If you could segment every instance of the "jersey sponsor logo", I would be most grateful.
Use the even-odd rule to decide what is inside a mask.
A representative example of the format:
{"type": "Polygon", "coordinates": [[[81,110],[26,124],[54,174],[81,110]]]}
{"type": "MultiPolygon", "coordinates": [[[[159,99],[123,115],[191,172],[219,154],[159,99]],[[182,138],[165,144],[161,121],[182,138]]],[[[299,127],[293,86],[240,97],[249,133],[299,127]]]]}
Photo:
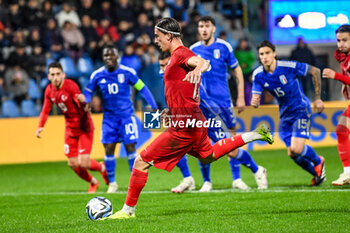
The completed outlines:
{"type": "Polygon", "coordinates": [[[102,84],[106,83],[106,80],[104,79],[103,78],[100,82],[100,84],[102,84]]]}
{"type": "Polygon", "coordinates": [[[136,139],[135,135],[133,135],[128,139],[132,140],[136,139]]]}
{"type": "Polygon", "coordinates": [[[279,78],[281,83],[285,85],[286,83],[287,85],[287,77],[286,79],[285,75],[280,75],[279,78]]]}
{"type": "Polygon", "coordinates": [[[269,87],[269,84],[266,82],[265,81],[264,87],[269,87]]]}
{"type": "Polygon", "coordinates": [[[219,59],[220,57],[220,50],[218,49],[214,49],[213,54],[215,59],[219,59]]]}
{"type": "Polygon", "coordinates": [[[124,74],[118,74],[118,82],[120,83],[124,83],[125,82],[125,78],[124,74]]]}
{"type": "Polygon", "coordinates": [[[65,101],[69,98],[67,96],[63,95],[61,97],[62,101],[65,101]]]}
{"type": "Polygon", "coordinates": [[[85,150],[86,149],[81,149],[80,148],[79,153],[83,153],[85,150]]]}

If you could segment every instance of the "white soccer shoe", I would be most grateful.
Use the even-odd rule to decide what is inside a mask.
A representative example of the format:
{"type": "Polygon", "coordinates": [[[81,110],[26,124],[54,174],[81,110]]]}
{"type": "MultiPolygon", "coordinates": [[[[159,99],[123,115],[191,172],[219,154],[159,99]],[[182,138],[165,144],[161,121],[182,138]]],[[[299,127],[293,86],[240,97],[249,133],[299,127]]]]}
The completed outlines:
{"type": "Polygon", "coordinates": [[[171,189],[171,192],[176,193],[182,193],[187,190],[189,190],[190,191],[195,189],[195,182],[192,176],[191,176],[183,179],[179,185],[171,189]]]}
{"type": "Polygon", "coordinates": [[[232,184],[232,188],[235,189],[245,190],[249,190],[250,188],[249,186],[245,184],[241,178],[234,180],[232,184]]]}
{"type": "Polygon", "coordinates": [[[332,181],[332,185],[339,186],[341,186],[345,184],[350,184],[350,173],[341,173],[338,179],[334,181],[332,181]]]}
{"type": "Polygon", "coordinates": [[[208,181],[205,181],[202,186],[200,190],[198,191],[201,192],[210,192],[212,189],[212,183],[208,181]]]}
{"type": "Polygon", "coordinates": [[[107,193],[115,193],[118,189],[118,184],[115,182],[111,182],[113,183],[109,183],[109,187],[108,188],[107,193]]]}
{"type": "Polygon", "coordinates": [[[254,175],[256,182],[258,186],[258,189],[267,189],[268,187],[267,175],[267,171],[266,168],[262,167],[263,166],[258,166],[258,170],[254,175]]]}

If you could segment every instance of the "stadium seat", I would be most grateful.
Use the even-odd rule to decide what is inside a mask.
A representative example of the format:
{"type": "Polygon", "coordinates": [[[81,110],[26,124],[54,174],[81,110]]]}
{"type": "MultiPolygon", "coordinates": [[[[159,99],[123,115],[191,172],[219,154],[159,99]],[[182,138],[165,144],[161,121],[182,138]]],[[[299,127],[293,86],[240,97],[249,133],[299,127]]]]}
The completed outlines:
{"type": "Polygon", "coordinates": [[[91,58],[87,56],[86,56],[78,59],[78,65],[77,63],[79,74],[80,76],[89,77],[94,70],[94,66],[91,58]]]}
{"type": "Polygon", "coordinates": [[[46,61],[46,70],[48,70],[48,68],[49,64],[50,64],[56,60],[52,58],[47,58],[46,61]]]}
{"type": "Polygon", "coordinates": [[[21,103],[21,115],[24,116],[38,116],[39,114],[33,101],[31,100],[23,100],[21,103]]]}
{"type": "Polygon", "coordinates": [[[62,67],[68,78],[77,78],[79,76],[79,72],[77,70],[75,66],[75,64],[72,58],[68,57],[62,57],[59,61],[62,66],[62,67]]]}
{"type": "Polygon", "coordinates": [[[18,107],[17,107],[16,103],[12,100],[7,100],[2,103],[2,116],[5,117],[18,117],[20,116],[18,107]]]}
{"type": "Polygon", "coordinates": [[[81,88],[82,93],[88,84],[90,80],[88,77],[80,76],[78,80],[81,88]]]}
{"type": "Polygon", "coordinates": [[[44,91],[46,87],[50,82],[48,79],[49,78],[45,78],[41,80],[40,84],[40,88],[44,91]]]}
{"type": "Polygon", "coordinates": [[[41,98],[41,92],[35,81],[32,78],[29,82],[28,94],[31,99],[37,99],[41,98]]]}

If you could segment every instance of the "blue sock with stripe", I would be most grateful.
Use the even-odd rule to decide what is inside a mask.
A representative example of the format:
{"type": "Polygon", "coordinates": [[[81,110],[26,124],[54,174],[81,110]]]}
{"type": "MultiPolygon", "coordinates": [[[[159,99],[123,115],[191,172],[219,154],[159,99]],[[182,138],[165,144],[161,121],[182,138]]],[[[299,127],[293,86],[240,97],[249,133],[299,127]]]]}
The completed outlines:
{"type": "Polygon", "coordinates": [[[303,156],[299,155],[296,155],[291,157],[294,161],[296,163],[312,175],[315,176],[317,175],[315,171],[313,163],[303,156]]]}
{"type": "Polygon", "coordinates": [[[241,163],[236,159],[231,157],[229,158],[229,162],[231,170],[233,180],[239,179],[241,178],[240,173],[240,167],[241,163]]]}
{"type": "Polygon", "coordinates": [[[185,155],[177,164],[176,166],[179,167],[180,170],[183,176],[183,178],[190,177],[191,175],[188,165],[187,160],[187,156],[185,155]]]}
{"type": "Polygon", "coordinates": [[[204,182],[207,182],[205,181],[211,182],[210,175],[210,164],[202,164],[199,160],[199,164],[203,179],[204,182]]]}
{"type": "Polygon", "coordinates": [[[236,158],[239,162],[248,168],[251,169],[252,172],[255,173],[258,171],[258,166],[251,156],[247,151],[242,149],[238,149],[238,152],[236,158]]]}
{"type": "Polygon", "coordinates": [[[128,153],[127,154],[128,160],[130,171],[131,173],[133,168],[134,162],[137,156],[137,152],[135,150],[134,152],[128,153]]]}
{"type": "Polygon", "coordinates": [[[308,145],[305,145],[302,152],[301,151],[301,155],[310,161],[316,166],[320,164],[321,162],[321,158],[320,158],[312,147],[308,145]]]}
{"type": "Polygon", "coordinates": [[[105,155],[104,160],[107,173],[108,177],[110,183],[115,182],[115,177],[116,161],[114,153],[113,155],[105,155]]]}

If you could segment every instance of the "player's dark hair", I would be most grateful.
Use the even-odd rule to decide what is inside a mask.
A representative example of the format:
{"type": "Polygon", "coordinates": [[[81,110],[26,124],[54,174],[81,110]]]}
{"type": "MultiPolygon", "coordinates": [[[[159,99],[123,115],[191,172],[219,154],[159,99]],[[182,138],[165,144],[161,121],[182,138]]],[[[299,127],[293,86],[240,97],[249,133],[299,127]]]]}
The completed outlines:
{"type": "Polygon", "coordinates": [[[346,24],[341,26],[336,30],[336,34],[339,33],[350,33],[350,25],[348,24],[346,24]]]}
{"type": "Polygon", "coordinates": [[[107,44],[103,46],[102,51],[102,56],[106,48],[107,49],[116,50],[114,51],[118,54],[119,51],[118,50],[116,46],[112,44],[107,44]]]}
{"type": "Polygon", "coordinates": [[[58,62],[56,61],[51,63],[50,63],[48,67],[48,71],[50,68],[58,68],[63,71],[62,65],[58,62]]]}
{"type": "Polygon", "coordinates": [[[216,24],[215,19],[213,17],[209,16],[201,16],[197,22],[197,24],[200,22],[210,22],[215,26],[216,24]]]}
{"type": "Polygon", "coordinates": [[[165,59],[170,57],[172,55],[168,52],[160,52],[159,57],[158,59],[161,60],[165,59]]]}
{"type": "Polygon", "coordinates": [[[162,18],[155,26],[155,28],[165,34],[167,33],[171,34],[172,37],[181,37],[181,27],[179,23],[174,19],[169,17],[165,17],[167,18],[162,18]]]}
{"type": "Polygon", "coordinates": [[[274,53],[275,51],[275,45],[274,45],[269,41],[265,40],[261,42],[260,42],[257,47],[257,51],[258,50],[263,47],[268,47],[272,49],[274,53]]]}

